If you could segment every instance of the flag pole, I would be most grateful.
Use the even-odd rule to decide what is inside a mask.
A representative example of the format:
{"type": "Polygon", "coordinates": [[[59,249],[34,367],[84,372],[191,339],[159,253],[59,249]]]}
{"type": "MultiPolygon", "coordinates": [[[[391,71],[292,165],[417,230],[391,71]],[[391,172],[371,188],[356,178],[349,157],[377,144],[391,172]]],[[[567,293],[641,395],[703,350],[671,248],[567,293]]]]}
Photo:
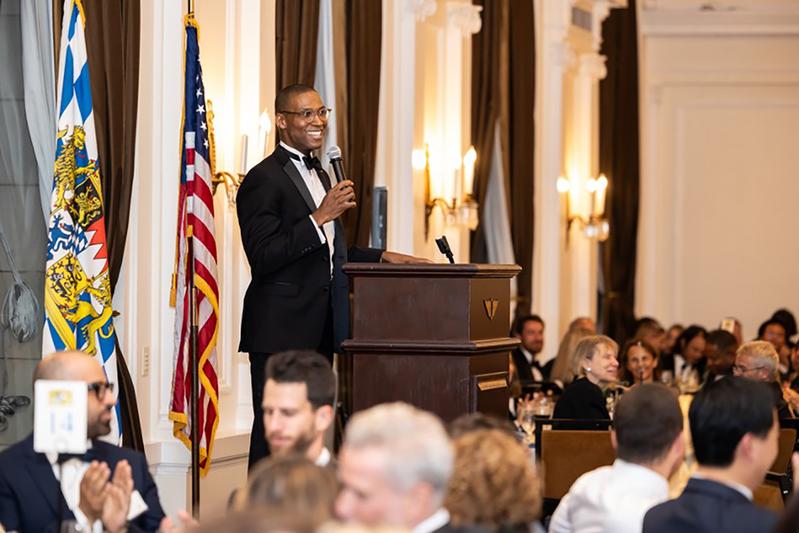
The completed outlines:
{"type": "MultiPolygon", "coordinates": [[[[197,351],[198,323],[195,287],[195,270],[193,248],[193,226],[190,222],[187,227],[187,253],[189,281],[187,289],[188,293],[188,305],[190,333],[189,340],[189,358],[191,371],[190,394],[191,448],[191,474],[192,496],[192,514],[195,519],[199,519],[200,505],[200,450],[199,433],[200,429],[198,412],[199,392],[199,363],[197,351]]],[[[190,207],[187,217],[194,217],[190,207]]],[[[190,198],[189,204],[193,203],[190,198]]]]}

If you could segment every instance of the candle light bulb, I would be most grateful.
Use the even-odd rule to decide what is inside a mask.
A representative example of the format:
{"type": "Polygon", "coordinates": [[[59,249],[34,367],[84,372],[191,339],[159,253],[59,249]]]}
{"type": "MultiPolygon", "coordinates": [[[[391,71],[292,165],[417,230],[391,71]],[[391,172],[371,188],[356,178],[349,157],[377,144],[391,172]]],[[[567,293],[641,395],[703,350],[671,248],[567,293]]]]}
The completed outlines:
{"type": "Polygon", "coordinates": [[[571,187],[571,181],[561,175],[556,182],[556,188],[559,193],[566,193],[570,191],[571,187]]]}

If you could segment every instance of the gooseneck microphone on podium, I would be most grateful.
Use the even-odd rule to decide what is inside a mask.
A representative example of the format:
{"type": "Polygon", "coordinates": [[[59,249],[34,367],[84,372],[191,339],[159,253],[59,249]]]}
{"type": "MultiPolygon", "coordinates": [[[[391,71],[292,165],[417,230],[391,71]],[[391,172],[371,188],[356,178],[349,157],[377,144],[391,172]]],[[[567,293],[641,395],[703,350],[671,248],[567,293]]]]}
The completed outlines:
{"type": "Polygon", "coordinates": [[[447,240],[446,236],[442,236],[435,240],[440,252],[445,255],[448,259],[450,264],[454,264],[454,258],[453,253],[447,240]]]}
{"type": "Polygon", "coordinates": [[[344,171],[341,150],[338,146],[332,146],[328,149],[327,153],[331,165],[335,174],[337,182],[340,182],[347,179],[344,171]]]}

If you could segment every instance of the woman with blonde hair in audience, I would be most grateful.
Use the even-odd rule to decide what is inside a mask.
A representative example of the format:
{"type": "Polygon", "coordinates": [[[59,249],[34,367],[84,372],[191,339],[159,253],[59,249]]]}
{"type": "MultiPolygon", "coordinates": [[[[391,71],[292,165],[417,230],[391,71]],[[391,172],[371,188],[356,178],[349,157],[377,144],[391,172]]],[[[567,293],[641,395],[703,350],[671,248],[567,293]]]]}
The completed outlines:
{"type": "Polygon", "coordinates": [[[553,418],[572,419],[610,419],[603,390],[613,383],[617,382],[617,373],[619,366],[617,358],[618,350],[618,344],[612,339],[603,335],[597,335],[584,338],[578,344],[574,353],[574,359],[578,367],[574,370],[579,372],[579,378],[572,382],[565,390],[555,406],[553,418]]]}
{"type": "Polygon", "coordinates": [[[650,383],[655,381],[655,371],[658,364],[658,351],[649,343],[642,339],[636,339],[627,342],[621,352],[619,360],[619,379],[629,385],[638,385],[642,383],[650,383]]]}
{"type": "Polygon", "coordinates": [[[544,372],[549,375],[549,380],[554,382],[563,388],[572,382],[577,374],[577,371],[575,367],[574,354],[577,344],[583,339],[592,335],[592,331],[586,328],[580,328],[578,327],[567,331],[560,343],[556,357],[544,367],[544,372]]]}
{"type": "Polygon", "coordinates": [[[510,531],[529,532],[540,516],[542,502],[540,482],[532,465],[528,449],[507,432],[496,429],[480,429],[465,433],[454,439],[455,461],[444,504],[450,515],[451,523],[455,526],[473,525],[486,527],[496,531],[510,531]]]}
{"type": "Polygon", "coordinates": [[[256,508],[282,515],[301,514],[316,528],[333,517],[333,505],[338,489],[333,469],[318,466],[302,455],[272,456],[261,461],[250,471],[246,488],[236,495],[233,508],[238,511],[256,508]]]}

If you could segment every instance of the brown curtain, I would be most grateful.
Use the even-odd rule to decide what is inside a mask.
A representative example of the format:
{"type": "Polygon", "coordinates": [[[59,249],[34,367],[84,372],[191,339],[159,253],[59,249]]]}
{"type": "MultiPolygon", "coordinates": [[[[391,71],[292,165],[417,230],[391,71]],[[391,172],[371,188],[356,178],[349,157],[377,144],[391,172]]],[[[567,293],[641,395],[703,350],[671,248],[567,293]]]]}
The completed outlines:
{"type": "MultiPolygon", "coordinates": [[[[501,101],[500,86],[502,65],[506,64],[502,60],[506,50],[508,10],[507,3],[483,0],[475,0],[473,4],[482,6],[482,29],[472,37],[472,84],[471,107],[471,133],[472,143],[478,155],[475,165],[474,180],[474,196],[480,207],[480,217],[482,223],[482,207],[485,202],[494,143],[495,127],[501,113],[501,101]]],[[[472,233],[470,254],[472,262],[487,262],[485,235],[482,224],[472,233]]]]}
{"type": "Polygon", "coordinates": [[[276,57],[276,87],[277,91],[289,85],[299,83],[313,87],[315,75],[318,30],[319,20],[319,0],[276,0],[276,9],[275,51],[276,57]]]}
{"type": "Polygon", "coordinates": [[[535,76],[535,31],[533,2],[529,0],[512,0],[510,4],[509,89],[510,112],[508,117],[509,125],[510,166],[509,181],[511,229],[515,260],[523,269],[517,279],[517,315],[529,313],[531,308],[534,213],[534,151],[535,143],[534,130],[535,76]]]}
{"type": "Polygon", "coordinates": [[[599,146],[600,170],[606,174],[610,182],[607,197],[607,216],[610,226],[610,238],[600,247],[605,292],[601,295],[600,323],[604,332],[622,343],[632,332],[634,312],[637,238],[639,203],[639,110],[636,1],[630,0],[626,9],[613,9],[603,25],[603,41],[601,53],[607,57],[607,77],[600,82],[600,133],[599,146]]]}
{"type": "Polygon", "coordinates": [[[378,121],[382,27],[382,2],[374,0],[349,0],[346,5],[347,101],[347,156],[345,160],[347,175],[355,184],[357,207],[345,213],[343,221],[349,245],[368,246],[371,226],[372,192],[374,181],[378,121]]]}
{"type": "MultiPolygon", "coordinates": [[[[134,166],[138,87],[140,24],[140,0],[83,0],[86,19],[86,44],[89,64],[93,109],[100,163],[112,292],[118,279],[123,257],[128,227],[134,166]]],[[[117,342],[118,377],[124,446],[142,451],[144,449],[135,391],[121,348],[117,342]]],[[[63,15],[63,3],[56,0],[54,4],[54,33],[57,51],[60,45],[60,28],[63,15]]]]}
{"type": "MultiPolygon", "coordinates": [[[[531,306],[533,238],[534,116],[535,88],[535,43],[533,3],[528,0],[513,0],[506,2],[475,0],[474,4],[483,6],[481,31],[472,38],[472,142],[478,153],[475,171],[475,197],[480,206],[484,206],[495,138],[495,126],[499,120],[505,180],[506,200],[510,216],[511,237],[516,261],[523,269],[518,278],[518,295],[517,314],[529,312],[531,306]]],[[[472,234],[471,257],[474,262],[487,261],[486,238],[482,225],[472,234]]]]}

